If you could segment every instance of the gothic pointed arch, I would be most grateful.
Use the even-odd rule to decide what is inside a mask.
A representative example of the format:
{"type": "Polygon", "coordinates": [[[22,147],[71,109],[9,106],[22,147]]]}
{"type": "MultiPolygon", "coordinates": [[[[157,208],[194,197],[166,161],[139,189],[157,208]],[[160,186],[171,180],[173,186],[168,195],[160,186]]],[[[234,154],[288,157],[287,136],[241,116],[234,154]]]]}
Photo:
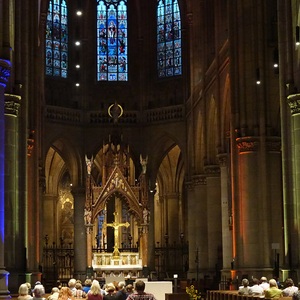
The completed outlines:
{"type": "MultiPolygon", "coordinates": [[[[141,224],[142,220],[142,215],[140,195],[140,188],[137,188],[130,186],[125,177],[120,169],[116,166],[111,174],[108,179],[105,186],[97,191],[97,188],[94,188],[95,197],[96,197],[95,201],[93,204],[93,210],[92,223],[95,219],[105,208],[105,206],[110,197],[114,194],[116,194],[128,204],[129,212],[133,214],[141,224]]],[[[146,191],[142,189],[142,193],[146,195],[146,191]]]]}
{"type": "Polygon", "coordinates": [[[156,180],[154,202],[154,213],[156,217],[154,226],[155,234],[157,241],[158,242],[163,244],[167,238],[170,243],[178,242],[179,240],[180,233],[185,231],[185,226],[183,223],[183,217],[186,205],[183,198],[184,190],[185,166],[183,153],[178,145],[174,144],[171,146],[171,140],[169,140],[170,144],[160,162],[157,174],[156,180]]]}
{"type": "Polygon", "coordinates": [[[43,220],[49,224],[44,230],[44,234],[51,242],[67,245],[73,244],[74,240],[74,198],[72,192],[73,186],[77,186],[79,181],[78,172],[79,169],[78,154],[69,142],[69,141],[63,138],[58,138],[50,145],[46,153],[44,166],[45,174],[45,192],[43,202],[43,220]]]}
{"type": "Polygon", "coordinates": [[[212,95],[209,102],[208,114],[207,119],[208,123],[207,132],[207,159],[206,163],[210,165],[215,164],[216,164],[217,150],[217,139],[218,135],[217,116],[218,111],[217,110],[217,106],[216,99],[212,95]]]}

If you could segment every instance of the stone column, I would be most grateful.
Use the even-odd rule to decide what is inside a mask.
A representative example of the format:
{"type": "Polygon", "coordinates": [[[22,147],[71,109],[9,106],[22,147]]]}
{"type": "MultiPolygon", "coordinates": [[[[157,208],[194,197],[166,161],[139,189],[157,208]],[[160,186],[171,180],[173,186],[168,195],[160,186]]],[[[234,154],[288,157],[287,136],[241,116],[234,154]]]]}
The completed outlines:
{"type": "Polygon", "coordinates": [[[6,266],[10,272],[10,280],[9,289],[17,292],[20,282],[24,282],[25,278],[25,273],[26,266],[24,260],[26,256],[25,243],[25,233],[24,229],[25,217],[24,213],[25,209],[24,203],[19,200],[19,168],[19,161],[18,157],[19,145],[18,127],[19,129],[18,114],[21,97],[17,95],[5,94],[5,167],[5,242],[6,254],[5,258],[6,266]]]}
{"type": "Polygon", "coordinates": [[[179,224],[180,226],[179,219],[179,200],[178,193],[174,192],[172,193],[167,193],[165,196],[167,209],[166,210],[166,216],[168,224],[167,226],[168,230],[168,239],[171,246],[174,242],[178,243],[179,241],[179,224]]]}
{"type": "Polygon", "coordinates": [[[147,248],[147,264],[150,269],[150,270],[154,270],[155,264],[155,248],[154,233],[154,224],[156,221],[156,216],[154,212],[154,203],[155,195],[156,191],[155,186],[150,190],[154,191],[148,194],[148,205],[150,213],[149,224],[146,229],[147,229],[148,233],[147,234],[148,241],[147,248]]]}
{"type": "Polygon", "coordinates": [[[86,230],[86,254],[87,259],[86,260],[86,264],[89,269],[92,267],[92,249],[93,239],[92,241],[93,233],[93,225],[91,224],[92,225],[87,224],[86,226],[85,224],[86,230]]]}
{"type": "Polygon", "coordinates": [[[139,238],[140,244],[140,257],[142,260],[143,267],[148,267],[148,240],[149,226],[144,224],[139,228],[140,232],[140,240],[139,238]]]}
{"type": "MultiPolygon", "coordinates": [[[[300,176],[300,136],[297,134],[300,134],[300,94],[290,94],[287,98],[288,103],[291,111],[292,116],[291,121],[291,131],[292,141],[291,150],[292,154],[291,161],[292,170],[293,186],[293,201],[290,201],[290,199],[286,199],[284,206],[285,220],[284,218],[286,229],[285,227],[286,235],[285,237],[286,241],[286,246],[291,249],[288,249],[290,253],[287,259],[290,266],[290,268],[298,268],[296,267],[299,263],[300,259],[299,249],[300,237],[299,232],[295,228],[300,228],[300,220],[298,215],[300,199],[300,188],[299,184],[300,176]],[[288,227],[291,230],[287,231],[288,227]],[[293,247],[289,246],[293,245],[293,247]]],[[[288,162],[285,162],[285,165],[288,165],[288,162]]]]}
{"type": "Polygon", "coordinates": [[[231,265],[233,257],[232,248],[232,222],[231,199],[229,195],[230,188],[228,184],[230,179],[229,177],[228,164],[228,155],[229,154],[226,153],[218,155],[220,166],[221,203],[221,210],[222,232],[222,237],[223,265],[223,269],[222,274],[230,279],[230,273],[231,265]]]}
{"type": "Polygon", "coordinates": [[[237,256],[235,261],[237,269],[241,274],[239,275],[250,273],[259,276],[264,275],[272,278],[274,265],[273,264],[274,256],[273,249],[274,243],[278,246],[280,251],[282,251],[282,230],[283,222],[281,198],[282,197],[281,186],[281,178],[277,175],[281,173],[280,148],[280,139],[277,137],[249,137],[237,138],[237,144],[239,151],[239,170],[238,174],[239,182],[239,200],[235,207],[236,246],[237,252],[237,256]],[[258,235],[265,237],[257,242],[258,235]],[[257,253],[261,254],[258,257],[257,253]],[[271,172],[267,173],[269,169],[271,172]]]}
{"type": "Polygon", "coordinates": [[[57,203],[58,195],[49,194],[45,194],[42,198],[43,204],[43,223],[47,225],[43,228],[42,237],[44,238],[47,234],[49,241],[58,241],[57,233],[56,228],[57,225],[55,220],[57,220],[57,203]]]}
{"type": "Polygon", "coordinates": [[[208,247],[207,242],[208,238],[207,225],[207,214],[206,177],[203,175],[193,176],[192,181],[188,186],[188,216],[187,220],[188,224],[188,231],[189,253],[189,278],[193,278],[198,279],[208,270],[208,247]]]}
{"type": "Polygon", "coordinates": [[[299,8],[291,9],[291,1],[277,1],[278,23],[278,38],[279,64],[280,118],[282,146],[281,145],[282,162],[283,201],[284,223],[283,232],[284,230],[284,248],[286,249],[285,262],[285,268],[298,269],[299,261],[299,250],[300,246],[298,226],[295,226],[295,214],[297,210],[295,209],[297,205],[295,201],[293,187],[294,183],[293,172],[293,154],[294,150],[292,140],[293,131],[291,123],[295,116],[297,119],[300,111],[297,102],[297,94],[295,94],[297,81],[294,77],[295,75],[294,71],[299,57],[295,54],[299,51],[299,47],[295,47],[294,33],[292,24],[297,20],[292,16],[299,8]],[[290,106],[287,105],[287,101],[290,106]]]}
{"type": "Polygon", "coordinates": [[[82,187],[72,188],[72,193],[74,197],[74,274],[75,278],[79,279],[84,281],[86,273],[87,264],[86,263],[87,251],[87,247],[86,242],[87,244],[86,233],[86,227],[84,221],[85,196],[85,189],[82,187]]]}
{"type": "Polygon", "coordinates": [[[260,193],[259,181],[260,183],[262,178],[259,178],[259,166],[258,162],[259,138],[251,137],[244,138],[238,138],[237,142],[239,150],[239,168],[238,172],[239,184],[239,201],[235,206],[236,210],[235,213],[236,237],[236,253],[235,264],[237,268],[245,268],[254,267],[258,268],[263,265],[267,266],[268,265],[263,249],[264,244],[270,244],[269,236],[263,226],[259,226],[264,222],[267,223],[267,217],[266,213],[267,209],[263,203],[260,193]],[[258,244],[257,238],[258,233],[264,237],[258,244]],[[258,258],[257,253],[261,253],[258,258]]]}
{"type": "Polygon", "coordinates": [[[10,76],[11,64],[8,60],[0,59],[0,292],[1,298],[6,299],[10,299],[8,288],[8,273],[5,269],[4,262],[4,252],[5,244],[4,246],[5,232],[5,196],[4,198],[5,190],[4,180],[5,164],[5,137],[4,98],[4,93],[6,85],[7,85],[9,76],[10,76]]]}
{"type": "Polygon", "coordinates": [[[208,266],[212,276],[214,275],[216,269],[221,269],[220,258],[220,250],[222,246],[222,237],[221,206],[219,201],[220,197],[220,170],[219,166],[214,165],[204,166],[204,168],[206,175],[206,182],[207,192],[206,196],[207,206],[207,216],[208,238],[208,247],[209,251],[208,256],[208,266]]]}

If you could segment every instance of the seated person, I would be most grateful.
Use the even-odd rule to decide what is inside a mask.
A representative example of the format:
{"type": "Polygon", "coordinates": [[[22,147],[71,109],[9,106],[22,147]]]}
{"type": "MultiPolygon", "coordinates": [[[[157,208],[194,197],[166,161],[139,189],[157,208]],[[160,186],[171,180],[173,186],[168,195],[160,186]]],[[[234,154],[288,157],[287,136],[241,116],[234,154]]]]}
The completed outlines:
{"type": "Polygon", "coordinates": [[[238,294],[241,295],[248,295],[249,293],[249,288],[250,290],[249,283],[248,279],[244,278],[242,281],[242,286],[239,287],[238,294]]]}
{"type": "Polygon", "coordinates": [[[294,293],[298,291],[298,287],[294,286],[294,282],[293,281],[291,278],[287,278],[285,282],[285,287],[282,292],[283,292],[283,296],[288,297],[292,297],[294,293]]]}
{"type": "Polygon", "coordinates": [[[257,278],[253,278],[253,284],[250,288],[249,291],[249,295],[256,296],[262,296],[264,295],[264,291],[262,287],[258,284],[260,284],[260,282],[257,278]]]}
{"type": "Polygon", "coordinates": [[[269,282],[270,288],[266,290],[265,291],[265,298],[279,298],[283,296],[282,291],[282,290],[278,288],[277,283],[275,279],[270,279],[269,282]]]}

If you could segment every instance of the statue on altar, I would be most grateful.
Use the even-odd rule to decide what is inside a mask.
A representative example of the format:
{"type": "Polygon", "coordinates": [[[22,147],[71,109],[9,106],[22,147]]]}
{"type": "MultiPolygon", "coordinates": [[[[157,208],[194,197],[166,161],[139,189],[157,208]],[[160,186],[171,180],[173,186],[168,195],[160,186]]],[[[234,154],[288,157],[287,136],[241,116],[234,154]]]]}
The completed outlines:
{"type": "Polygon", "coordinates": [[[84,215],[85,225],[91,225],[92,223],[92,212],[90,207],[85,207],[84,211],[84,215]]]}
{"type": "Polygon", "coordinates": [[[145,157],[147,158],[143,158],[141,154],[140,157],[140,163],[142,167],[142,174],[146,174],[148,160],[148,156],[145,157]]]}
{"type": "Polygon", "coordinates": [[[149,224],[150,220],[150,211],[145,207],[143,210],[143,224],[149,224]]]}
{"type": "Polygon", "coordinates": [[[87,156],[86,154],[85,157],[85,158],[87,170],[88,175],[92,174],[91,173],[91,171],[93,163],[93,155],[90,160],[87,156]]]}

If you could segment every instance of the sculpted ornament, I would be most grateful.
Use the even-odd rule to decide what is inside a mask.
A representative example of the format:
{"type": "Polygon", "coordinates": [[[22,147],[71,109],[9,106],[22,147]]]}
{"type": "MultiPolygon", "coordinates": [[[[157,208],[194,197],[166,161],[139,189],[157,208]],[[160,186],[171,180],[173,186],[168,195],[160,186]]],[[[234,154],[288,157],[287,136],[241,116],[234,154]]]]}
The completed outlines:
{"type": "Polygon", "coordinates": [[[142,167],[142,174],[146,174],[148,160],[148,156],[145,157],[147,158],[143,158],[141,154],[140,157],[140,163],[142,167]]]}

